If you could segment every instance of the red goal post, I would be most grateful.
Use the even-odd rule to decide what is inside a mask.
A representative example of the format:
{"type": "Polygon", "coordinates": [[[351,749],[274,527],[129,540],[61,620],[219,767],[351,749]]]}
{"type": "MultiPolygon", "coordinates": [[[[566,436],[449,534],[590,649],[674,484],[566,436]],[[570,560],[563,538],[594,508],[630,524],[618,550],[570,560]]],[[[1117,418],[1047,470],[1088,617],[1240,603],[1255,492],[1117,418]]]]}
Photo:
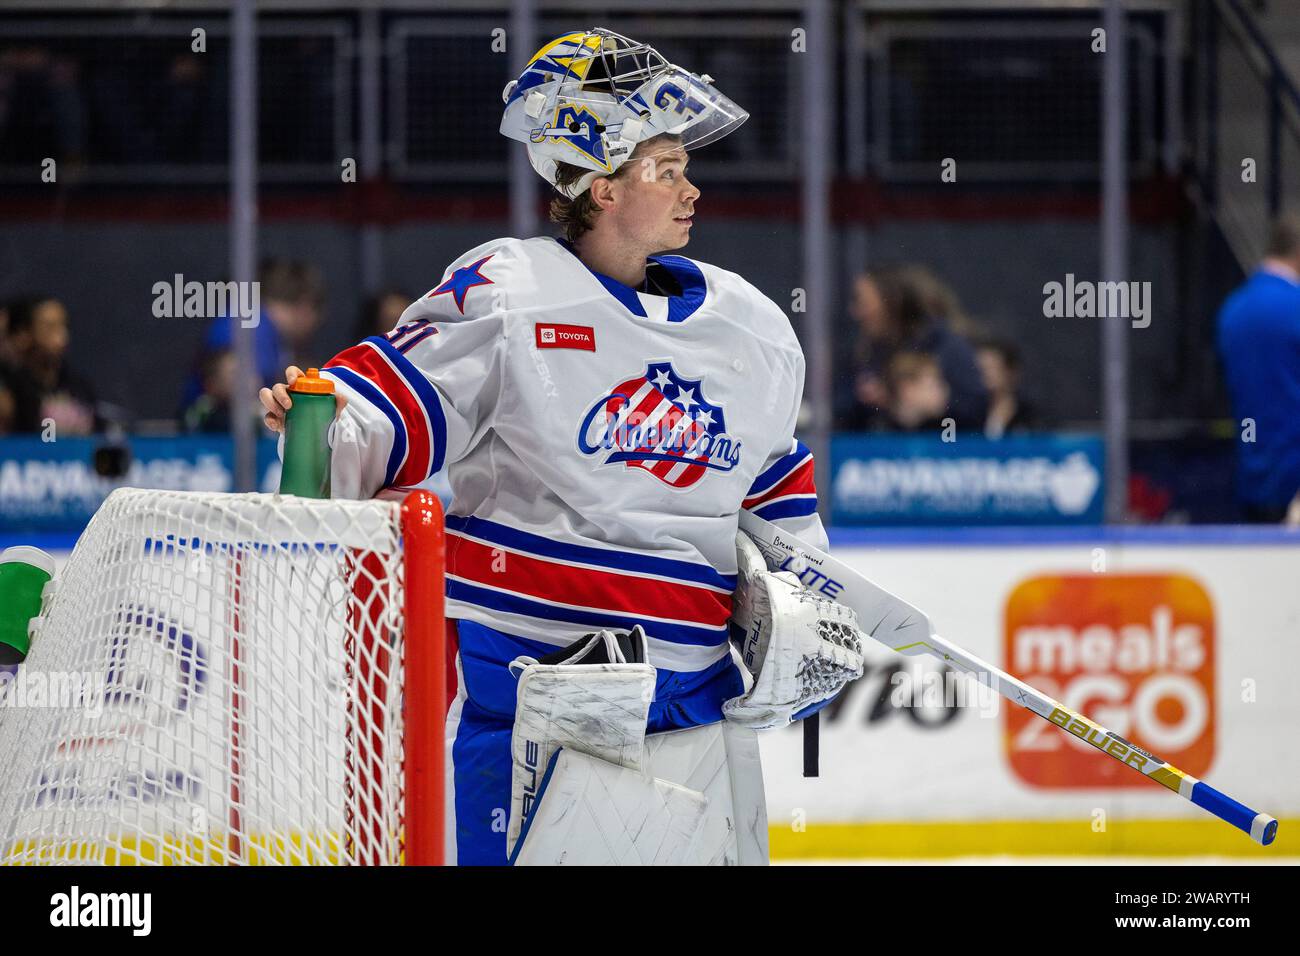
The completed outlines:
{"type": "Polygon", "coordinates": [[[441,865],[445,860],[445,721],[448,705],[445,606],[445,536],[441,503],[431,492],[420,491],[411,493],[402,504],[401,525],[406,546],[405,589],[406,652],[404,697],[406,826],[405,845],[406,865],[441,865]],[[412,586],[411,582],[431,582],[428,586],[412,586]]]}

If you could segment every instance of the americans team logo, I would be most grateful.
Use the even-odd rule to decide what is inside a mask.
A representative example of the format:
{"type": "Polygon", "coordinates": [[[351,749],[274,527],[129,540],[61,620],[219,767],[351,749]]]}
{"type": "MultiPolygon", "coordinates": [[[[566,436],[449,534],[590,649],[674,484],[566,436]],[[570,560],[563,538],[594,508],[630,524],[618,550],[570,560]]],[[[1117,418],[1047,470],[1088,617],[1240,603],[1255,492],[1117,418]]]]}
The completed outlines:
{"type": "Polygon", "coordinates": [[[728,473],[740,463],[741,443],[726,432],[723,409],[705,400],[700,380],[688,380],[679,375],[667,360],[648,363],[645,373],[617,384],[590,406],[580,425],[576,443],[584,455],[605,455],[602,464],[624,463],[626,467],[641,469],[674,488],[687,488],[698,482],[710,469],[728,473]]]}

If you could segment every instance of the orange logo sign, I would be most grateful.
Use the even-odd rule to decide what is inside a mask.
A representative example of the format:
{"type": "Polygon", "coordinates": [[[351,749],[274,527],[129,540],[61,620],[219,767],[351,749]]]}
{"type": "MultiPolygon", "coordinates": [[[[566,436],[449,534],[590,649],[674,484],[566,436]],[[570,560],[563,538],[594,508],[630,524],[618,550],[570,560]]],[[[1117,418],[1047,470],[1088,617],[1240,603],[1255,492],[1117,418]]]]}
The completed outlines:
{"type": "MultiPolygon", "coordinates": [[[[1017,585],[1008,599],[1005,618],[1005,667],[1010,673],[1136,745],[1196,777],[1207,772],[1214,754],[1214,616],[1210,597],[1197,582],[1183,575],[1131,575],[1107,573],[1033,577],[1017,585]]],[[[1004,707],[1009,760],[1014,773],[1025,783],[1044,788],[1139,787],[1148,783],[1126,767],[1021,707],[1004,707]]]]}

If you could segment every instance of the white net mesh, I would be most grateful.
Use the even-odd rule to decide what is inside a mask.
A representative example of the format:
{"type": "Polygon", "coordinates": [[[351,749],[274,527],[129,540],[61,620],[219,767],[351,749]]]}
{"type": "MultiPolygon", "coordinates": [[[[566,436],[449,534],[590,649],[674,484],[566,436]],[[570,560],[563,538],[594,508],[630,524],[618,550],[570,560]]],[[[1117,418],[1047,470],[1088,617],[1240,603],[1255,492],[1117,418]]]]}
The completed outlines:
{"type": "Polygon", "coordinates": [[[126,489],[114,492],[91,521],[46,602],[28,659],[8,686],[0,713],[0,863],[375,864],[400,862],[402,847],[402,563],[399,504],[126,489]]]}

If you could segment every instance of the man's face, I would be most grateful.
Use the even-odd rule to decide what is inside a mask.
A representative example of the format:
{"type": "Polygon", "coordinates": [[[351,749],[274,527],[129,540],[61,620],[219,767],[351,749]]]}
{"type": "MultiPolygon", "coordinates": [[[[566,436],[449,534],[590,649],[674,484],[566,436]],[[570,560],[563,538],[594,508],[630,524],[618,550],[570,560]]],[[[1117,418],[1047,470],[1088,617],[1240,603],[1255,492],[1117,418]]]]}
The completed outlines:
{"type": "Polygon", "coordinates": [[[648,143],[645,156],[633,155],[610,183],[614,200],[600,215],[610,217],[618,232],[651,254],[683,248],[689,241],[695,201],[701,193],[686,177],[687,155],[685,148],[648,143]]]}
{"type": "Polygon", "coordinates": [[[32,346],[39,353],[51,359],[61,359],[66,352],[69,340],[67,311],[58,300],[47,300],[38,305],[33,313],[32,330],[32,346]]]}
{"type": "Polygon", "coordinates": [[[228,401],[234,392],[236,382],[237,358],[233,350],[226,350],[216,362],[205,384],[206,392],[219,401],[228,401]]]}
{"type": "Polygon", "coordinates": [[[939,417],[946,410],[949,399],[949,388],[938,368],[927,367],[917,374],[898,384],[894,410],[895,417],[906,427],[915,427],[926,421],[939,417]]]}
{"type": "Polygon", "coordinates": [[[320,324],[321,314],[315,303],[309,300],[299,302],[273,301],[267,303],[267,313],[279,332],[292,347],[301,347],[309,342],[320,324]]]}

